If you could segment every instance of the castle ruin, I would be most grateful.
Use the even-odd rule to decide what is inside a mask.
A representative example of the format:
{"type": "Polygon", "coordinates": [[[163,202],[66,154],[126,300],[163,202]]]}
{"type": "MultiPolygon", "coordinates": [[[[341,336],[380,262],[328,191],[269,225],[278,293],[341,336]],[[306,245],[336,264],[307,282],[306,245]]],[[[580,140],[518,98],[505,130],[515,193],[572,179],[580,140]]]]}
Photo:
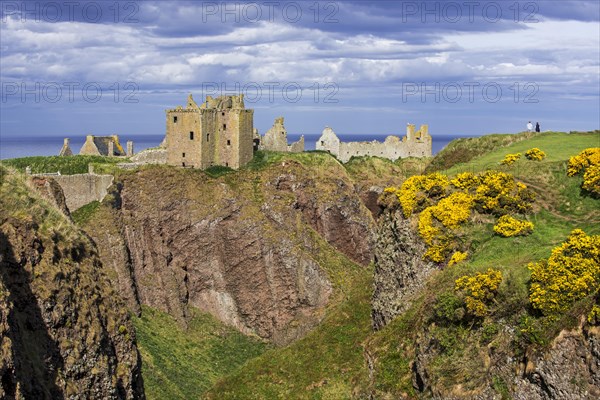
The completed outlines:
{"type": "MultiPolygon", "coordinates": [[[[103,136],[87,135],[84,143],[79,153],[81,155],[91,155],[115,157],[133,156],[133,141],[127,141],[127,151],[124,150],[120,143],[118,135],[103,136]]],[[[70,145],[70,138],[64,138],[63,145],[59,153],[59,156],[69,156],[73,155],[70,145]]]]}
{"type": "Polygon", "coordinates": [[[258,139],[258,149],[263,150],[286,152],[293,152],[295,153],[304,151],[304,135],[298,141],[288,145],[287,136],[287,131],[284,125],[284,118],[280,117],[276,118],[272,127],[262,136],[258,135],[258,132],[255,132],[255,140],[258,139]]]}
{"type": "Polygon", "coordinates": [[[407,124],[407,134],[401,139],[397,136],[388,136],[384,142],[375,141],[367,142],[342,142],[330,127],[326,127],[323,131],[315,146],[316,150],[322,150],[327,151],[334,155],[341,161],[345,163],[353,156],[376,156],[393,160],[400,158],[413,157],[430,157],[432,154],[432,139],[428,132],[428,125],[421,125],[419,131],[415,132],[415,125],[411,124],[407,124]]]}
{"type": "Polygon", "coordinates": [[[190,93],[187,100],[187,108],[179,107],[166,110],[166,142],[167,164],[171,165],[204,169],[213,166],[220,165],[237,169],[250,161],[253,156],[253,110],[244,108],[243,93],[238,96],[222,96],[215,98],[207,95],[205,103],[198,106],[190,93]]]}

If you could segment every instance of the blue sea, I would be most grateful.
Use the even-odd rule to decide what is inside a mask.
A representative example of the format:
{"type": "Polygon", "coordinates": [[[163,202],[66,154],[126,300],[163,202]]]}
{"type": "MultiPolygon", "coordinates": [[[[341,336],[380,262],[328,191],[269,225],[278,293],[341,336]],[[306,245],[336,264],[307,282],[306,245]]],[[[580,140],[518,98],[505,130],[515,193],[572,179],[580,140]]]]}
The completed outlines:
{"type": "MultiPolygon", "coordinates": [[[[0,137],[0,159],[5,159],[32,156],[41,156],[58,155],[63,143],[63,137],[49,136],[24,136],[20,137],[0,137]]],[[[119,138],[123,147],[128,140],[134,141],[134,152],[136,153],[145,149],[158,146],[164,137],[163,135],[142,135],[132,136],[120,135],[119,138]]],[[[381,141],[385,140],[386,135],[338,135],[342,141],[369,141],[376,140],[381,141]]],[[[451,141],[457,138],[449,136],[439,137],[434,136],[432,145],[434,154],[438,152],[451,141]]],[[[315,145],[321,134],[305,134],[305,150],[315,150],[315,145]]],[[[85,136],[79,137],[70,137],[71,140],[70,145],[73,152],[77,155],[85,140],[85,136]]],[[[299,139],[300,135],[288,134],[288,140],[290,143],[299,139]]]]}

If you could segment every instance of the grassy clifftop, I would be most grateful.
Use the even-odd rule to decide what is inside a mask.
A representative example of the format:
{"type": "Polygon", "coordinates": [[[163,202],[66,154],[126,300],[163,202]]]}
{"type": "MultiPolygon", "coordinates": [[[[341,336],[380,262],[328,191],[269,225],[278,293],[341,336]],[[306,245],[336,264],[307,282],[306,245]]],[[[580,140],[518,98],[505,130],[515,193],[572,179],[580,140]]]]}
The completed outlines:
{"type": "Polygon", "coordinates": [[[450,175],[460,169],[465,170],[479,170],[487,168],[493,168],[504,155],[501,154],[521,152],[533,147],[537,147],[547,152],[548,156],[547,161],[554,161],[565,160],[587,147],[600,147],[600,130],[590,132],[544,132],[540,133],[532,132],[526,132],[518,134],[496,134],[473,138],[458,139],[451,142],[435,156],[424,172],[444,171],[450,175]]]}
{"type": "MultiPolygon", "coordinates": [[[[507,400],[517,388],[512,382],[514,370],[494,369],[494,365],[505,365],[508,358],[517,361],[534,351],[547,351],[560,330],[578,327],[581,315],[588,312],[594,299],[589,297],[576,304],[559,318],[548,321],[532,310],[529,300],[530,274],[527,264],[549,256],[553,248],[562,243],[573,229],[582,229],[589,235],[600,235],[599,201],[581,191],[582,178],[566,176],[567,160],[586,148],[599,146],[599,132],[569,134],[561,133],[486,137],[448,146],[451,152],[474,150],[461,164],[443,154],[429,169],[434,170],[442,166],[451,176],[466,170],[478,172],[491,168],[509,173],[526,183],[537,195],[531,220],[535,227],[532,235],[506,238],[493,234],[494,220],[478,217],[461,233],[461,239],[468,243],[470,256],[468,261],[434,272],[425,288],[415,297],[411,307],[379,332],[370,330],[370,280],[356,281],[357,289],[348,293],[348,306],[343,306],[307,337],[283,349],[274,349],[251,361],[233,375],[218,382],[208,393],[207,398],[235,398],[242,399],[265,398],[361,398],[372,394],[376,398],[417,398],[432,395],[419,393],[414,371],[417,354],[426,360],[429,387],[445,389],[437,395],[467,397],[483,393],[507,400]],[[449,323],[443,315],[458,308],[455,299],[455,282],[459,277],[485,271],[489,268],[500,270],[503,276],[492,314],[480,322],[449,323]],[[536,146],[548,155],[541,163],[522,159],[509,167],[499,164],[506,154],[525,151],[536,146]]],[[[367,177],[380,182],[396,172],[401,182],[405,170],[390,162],[374,159],[360,159],[345,166],[349,174],[358,182],[367,177]]]]}

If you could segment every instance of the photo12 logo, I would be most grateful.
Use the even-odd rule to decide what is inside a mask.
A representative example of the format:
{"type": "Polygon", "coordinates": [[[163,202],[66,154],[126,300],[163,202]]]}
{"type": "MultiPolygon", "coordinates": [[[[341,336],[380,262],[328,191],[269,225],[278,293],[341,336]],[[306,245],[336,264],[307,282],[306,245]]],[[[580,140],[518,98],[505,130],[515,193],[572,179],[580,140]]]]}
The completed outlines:
{"type": "Polygon", "coordinates": [[[87,1],[83,2],[73,1],[52,1],[48,2],[34,1],[0,1],[0,10],[2,23],[6,23],[10,19],[25,22],[29,21],[50,23],[79,21],[93,23],[103,22],[124,23],[130,24],[139,22],[137,16],[140,9],[138,2],[128,1],[87,1]]]}
{"type": "Polygon", "coordinates": [[[102,84],[95,82],[60,82],[2,82],[1,87],[1,99],[2,103],[6,103],[10,101],[25,103],[31,102],[36,103],[56,103],[60,101],[66,101],[70,103],[77,101],[83,101],[89,103],[96,103],[102,100],[111,101],[118,103],[139,103],[137,96],[139,89],[137,83],[133,82],[102,84]]]}
{"type": "Polygon", "coordinates": [[[337,83],[331,82],[322,83],[316,82],[302,85],[296,82],[249,82],[245,83],[235,82],[203,82],[201,88],[201,94],[202,98],[209,96],[216,97],[226,95],[232,95],[243,94],[245,103],[257,103],[263,101],[272,104],[280,100],[290,103],[297,103],[302,100],[311,101],[315,103],[338,103],[339,99],[336,97],[339,91],[339,87],[337,83]]]}
{"type": "Polygon", "coordinates": [[[402,23],[419,21],[423,23],[455,23],[466,22],[473,23],[478,20],[482,19],[489,23],[495,23],[501,20],[513,20],[514,22],[535,23],[540,22],[536,17],[539,12],[539,6],[537,2],[529,1],[528,2],[504,1],[401,1],[401,19],[402,23]]]}
{"type": "Polygon", "coordinates": [[[518,82],[503,86],[496,82],[447,82],[443,83],[437,82],[403,82],[401,88],[402,103],[406,103],[410,101],[425,103],[431,102],[438,103],[457,103],[463,101],[467,101],[471,103],[478,101],[483,101],[487,103],[496,103],[506,96],[510,96],[515,103],[538,103],[539,99],[535,97],[539,91],[539,87],[537,83],[533,82],[522,83],[518,82]]]}
{"type": "Polygon", "coordinates": [[[286,1],[240,2],[211,2],[199,2],[202,12],[202,23],[213,22],[235,22],[256,23],[262,21],[269,22],[282,21],[289,23],[296,23],[303,21],[317,23],[338,23],[337,15],[339,11],[339,6],[338,2],[332,1],[312,1],[308,2],[286,1]]]}

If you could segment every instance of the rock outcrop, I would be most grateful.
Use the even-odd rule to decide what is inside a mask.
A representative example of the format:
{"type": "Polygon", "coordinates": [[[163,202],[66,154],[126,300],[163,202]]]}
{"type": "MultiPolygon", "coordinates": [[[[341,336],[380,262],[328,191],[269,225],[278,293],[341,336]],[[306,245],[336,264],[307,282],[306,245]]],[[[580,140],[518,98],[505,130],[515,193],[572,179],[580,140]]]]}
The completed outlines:
{"type": "Polygon", "coordinates": [[[92,220],[87,230],[99,247],[103,263],[114,268],[118,287],[134,310],[142,304],[168,312],[185,325],[189,306],[208,312],[245,333],[255,335],[278,344],[283,344],[302,336],[320,321],[332,291],[331,281],[316,259],[323,239],[358,263],[365,265],[371,260],[373,219],[355,194],[351,181],[343,175],[343,168],[334,162],[335,174],[317,179],[312,171],[298,162],[287,161],[256,173],[248,171],[214,180],[201,172],[170,168],[154,168],[123,175],[120,182],[115,186],[112,200],[108,199],[92,220]]]}
{"type": "MultiPolygon", "coordinates": [[[[418,330],[403,353],[410,362],[410,375],[413,387],[420,397],[443,400],[464,399],[482,400],[512,398],[521,400],[600,399],[600,327],[588,325],[583,316],[577,329],[563,330],[547,348],[540,349],[530,345],[524,356],[516,356],[513,340],[516,334],[514,327],[504,326],[502,321],[495,321],[504,333],[496,338],[493,343],[474,348],[469,357],[469,363],[479,381],[467,389],[465,384],[470,371],[461,370],[460,363],[466,361],[458,356],[454,359],[444,358],[444,349],[440,342],[442,338],[436,328],[436,323],[431,321],[416,325],[418,330]],[[455,361],[458,365],[444,376],[440,376],[440,359],[455,361]]],[[[424,289],[435,266],[422,260],[425,248],[414,227],[400,215],[400,211],[388,205],[379,219],[379,226],[374,253],[375,262],[374,293],[372,301],[372,320],[375,329],[381,329],[410,307],[410,301],[424,289]]],[[[369,369],[376,375],[376,365],[385,352],[385,347],[378,348],[378,354],[367,346],[365,353],[369,369]]],[[[383,393],[373,392],[377,397],[383,393]]],[[[395,340],[391,345],[398,346],[395,340]]]]}
{"type": "Polygon", "coordinates": [[[410,298],[416,294],[424,287],[428,277],[436,268],[431,262],[424,261],[422,257],[425,251],[425,245],[407,219],[402,218],[400,210],[387,209],[380,217],[377,239],[374,254],[375,265],[374,284],[374,291],[372,303],[372,317],[374,329],[379,329],[386,325],[389,321],[407,309],[410,305],[410,298]]]}
{"type": "Polygon", "coordinates": [[[111,287],[92,242],[72,224],[69,218],[52,205],[59,196],[49,196],[58,189],[50,182],[35,181],[35,185],[26,182],[26,178],[3,171],[0,204],[0,399],[144,399],[144,393],[134,329],[125,306],[111,287]],[[35,186],[40,188],[49,201],[33,191],[35,186]]]}
{"type": "Polygon", "coordinates": [[[519,400],[566,399],[580,400],[600,398],[600,327],[588,327],[582,323],[577,330],[563,330],[553,342],[551,348],[547,351],[526,356],[521,365],[522,378],[515,380],[514,398],[519,400]]]}

